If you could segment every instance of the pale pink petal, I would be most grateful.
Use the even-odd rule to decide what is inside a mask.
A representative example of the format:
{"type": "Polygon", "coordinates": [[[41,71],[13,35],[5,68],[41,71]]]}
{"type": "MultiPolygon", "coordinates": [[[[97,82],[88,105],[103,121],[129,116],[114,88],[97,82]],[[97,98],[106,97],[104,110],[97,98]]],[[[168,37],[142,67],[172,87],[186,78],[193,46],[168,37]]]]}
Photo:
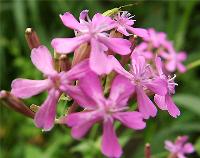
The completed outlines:
{"type": "Polygon", "coordinates": [[[146,124],[143,120],[143,115],[141,113],[137,112],[118,112],[114,114],[114,118],[118,119],[120,121],[126,126],[130,128],[138,130],[143,129],[145,128],[146,124]]]}
{"type": "Polygon", "coordinates": [[[131,35],[127,32],[126,28],[120,25],[117,27],[117,31],[121,33],[126,36],[127,36],[131,35]]]}
{"type": "Polygon", "coordinates": [[[148,83],[143,84],[150,90],[156,94],[164,96],[162,95],[165,95],[167,92],[167,81],[163,79],[158,78],[148,83]]]}
{"type": "Polygon", "coordinates": [[[16,79],[12,82],[11,86],[12,88],[11,93],[15,96],[21,98],[28,98],[38,94],[49,89],[52,85],[51,81],[47,79],[45,80],[36,80],[22,79],[18,78],[20,79],[16,79]]]}
{"type": "Polygon", "coordinates": [[[187,69],[186,68],[182,63],[177,63],[177,68],[180,73],[182,73],[186,72],[187,69]]]}
{"type": "Polygon", "coordinates": [[[75,18],[71,13],[67,12],[63,15],[60,15],[60,17],[62,21],[65,26],[74,30],[80,31],[79,30],[81,29],[81,25],[75,18]]]}
{"type": "Polygon", "coordinates": [[[177,57],[179,61],[185,61],[187,58],[187,53],[185,52],[181,52],[177,54],[177,57]]]}
{"type": "Polygon", "coordinates": [[[101,100],[104,100],[103,92],[100,79],[99,78],[95,73],[91,72],[89,73],[84,77],[80,79],[79,84],[81,88],[86,95],[90,97],[95,101],[97,102],[101,100]]]}
{"type": "Polygon", "coordinates": [[[156,94],[154,97],[154,101],[161,110],[167,110],[167,107],[165,101],[165,96],[161,96],[156,94]]]}
{"type": "Polygon", "coordinates": [[[116,102],[118,107],[122,106],[126,106],[127,104],[127,102],[130,96],[134,92],[135,88],[133,85],[128,79],[121,75],[117,75],[119,76],[116,76],[112,83],[111,90],[110,89],[110,94],[109,98],[115,102],[116,102]]]}
{"type": "Polygon", "coordinates": [[[101,117],[97,114],[99,113],[93,112],[77,112],[79,113],[74,113],[67,116],[66,118],[66,122],[65,122],[68,126],[72,127],[72,131],[71,132],[72,136],[76,139],[81,139],[88,131],[92,126],[95,123],[101,119],[101,117]]]}
{"type": "Polygon", "coordinates": [[[61,90],[71,97],[72,99],[78,103],[81,107],[89,109],[93,109],[96,108],[96,103],[91,97],[87,95],[77,86],[75,86],[63,85],[61,88],[61,90]]]}
{"type": "Polygon", "coordinates": [[[182,154],[184,153],[178,153],[177,156],[177,158],[188,158],[182,154]]]}
{"type": "Polygon", "coordinates": [[[90,60],[86,59],[77,64],[64,74],[61,79],[64,80],[72,80],[79,79],[83,77],[89,72],[91,71],[89,65],[89,61],[90,60]]]}
{"type": "Polygon", "coordinates": [[[101,149],[103,154],[110,158],[119,158],[122,154],[122,150],[119,143],[115,132],[112,124],[111,120],[108,120],[104,122],[103,127],[102,145],[102,148],[101,149]]]}
{"type": "Polygon", "coordinates": [[[111,61],[113,66],[113,69],[118,73],[124,76],[129,79],[132,79],[133,77],[133,75],[124,69],[117,59],[113,57],[112,57],[111,61]]]}
{"type": "Polygon", "coordinates": [[[171,152],[173,153],[176,152],[176,147],[172,142],[167,140],[166,142],[165,140],[165,149],[166,149],[171,152]]]}
{"type": "Polygon", "coordinates": [[[166,95],[166,103],[169,114],[173,117],[178,118],[176,117],[180,115],[180,111],[174,103],[171,97],[172,96],[166,95]]]}
{"type": "Polygon", "coordinates": [[[140,37],[145,38],[145,39],[149,37],[148,31],[146,29],[138,28],[128,27],[127,29],[132,33],[140,37]]]}
{"type": "Polygon", "coordinates": [[[183,147],[183,152],[186,153],[193,153],[195,150],[192,144],[190,143],[186,143],[183,147]]]}
{"type": "Polygon", "coordinates": [[[171,72],[174,72],[176,69],[176,61],[175,60],[172,60],[168,61],[165,65],[166,69],[171,72]]]}
{"type": "Polygon", "coordinates": [[[131,44],[131,42],[125,39],[117,38],[102,37],[104,36],[100,37],[99,36],[99,40],[110,49],[115,52],[121,55],[126,55],[131,53],[131,48],[130,50],[131,44]]]}
{"type": "Polygon", "coordinates": [[[160,57],[156,57],[155,60],[156,69],[157,69],[159,76],[163,76],[163,65],[160,57]]]}
{"type": "Polygon", "coordinates": [[[71,38],[57,38],[53,39],[51,43],[52,47],[56,50],[57,53],[66,54],[70,53],[71,52],[72,52],[83,43],[88,42],[89,38],[89,36],[87,35],[82,35],[77,37],[71,38]]]}
{"type": "Polygon", "coordinates": [[[143,89],[141,88],[143,87],[136,87],[137,99],[139,110],[143,115],[145,119],[148,119],[150,116],[155,117],[157,113],[157,110],[155,106],[145,93],[143,89]]]}
{"type": "Polygon", "coordinates": [[[93,26],[94,26],[99,29],[97,30],[100,32],[108,31],[112,29],[116,26],[115,23],[114,19],[113,21],[109,16],[103,16],[102,14],[98,13],[94,15],[92,19],[92,22],[93,26]]]}
{"type": "Polygon", "coordinates": [[[105,49],[103,45],[96,40],[94,39],[92,39],[91,42],[91,50],[89,62],[90,62],[90,66],[91,70],[98,74],[99,75],[103,74],[107,74],[111,72],[113,67],[112,64],[113,63],[110,63],[108,58],[104,51],[104,49],[105,49]]]}
{"type": "Polygon", "coordinates": [[[35,121],[35,125],[39,128],[41,128],[45,131],[48,131],[52,129],[53,128],[56,116],[56,108],[58,100],[60,96],[60,92],[59,92],[55,90],[51,90],[48,95],[47,99],[45,101],[41,106],[37,112],[36,112],[34,120],[35,121]]]}
{"type": "Polygon", "coordinates": [[[185,143],[187,142],[188,138],[188,136],[179,136],[177,140],[175,142],[176,145],[181,146],[185,143]]]}
{"type": "Polygon", "coordinates": [[[51,54],[47,48],[48,47],[42,46],[37,47],[39,48],[33,48],[31,52],[31,58],[32,62],[37,68],[38,69],[42,72],[47,75],[52,75],[56,74],[56,70],[54,68],[53,58],[52,58],[51,54]]]}

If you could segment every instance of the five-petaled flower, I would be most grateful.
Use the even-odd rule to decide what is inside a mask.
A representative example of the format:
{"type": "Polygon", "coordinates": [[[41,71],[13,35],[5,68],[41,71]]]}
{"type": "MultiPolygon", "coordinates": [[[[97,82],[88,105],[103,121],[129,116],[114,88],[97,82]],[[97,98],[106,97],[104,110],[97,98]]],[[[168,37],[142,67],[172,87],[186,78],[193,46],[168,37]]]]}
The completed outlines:
{"type": "Polygon", "coordinates": [[[107,98],[104,97],[100,81],[97,75],[91,72],[86,76],[80,80],[79,87],[74,87],[74,91],[70,94],[80,106],[86,109],[81,112],[73,113],[67,116],[66,117],[64,122],[69,126],[72,127],[72,136],[77,139],[82,138],[93,124],[98,122],[102,122],[103,126],[102,147],[102,151],[105,155],[109,157],[113,157],[117,158],[121,156],[122,150],[118,142],[117,137],[115,133],[113,125],[115,120],[119,121],[126,126],[130,128],[138,130],[145,128],[145,123],[143,120],[143,115],[136,111],[132,112],[127,112],[128,108],[127,103],[130,95],[133,93],[134,89],[132,89],[131,83],[124,77],[119,75],[113,81],[109,97],[107,98]]]}
{"type": "Polygon", "coordinates": [[[186,156],[184,155],[192,153],[195,151],[193,146],[192,144],[187,142],[188,141],[188,137],[186,136],[179,136],[175,142],[174,143],[168,140],[165,141],[165,148],[173,154],[178,158],[186,158],[186,156]]]}
{"type": "Polygon", "coordinates": [[[11,87],[12,87],[11,93],[15,96],[21,98],[28,98],[38,94],[44,91],[48,91],[48,96],[47,98],[36,113],[34,118],[36,126],[40,128],[43,128],[43,130],[48,131],[53,127],[56,115],[56,108],[58,100],[61,94],[70,90],[72,82],[73,81],[83,76],[89,70],[88,61],[86,60],[77,65],[67,72],[62,72],[58,73],[54,68],[54,65],[53,60],[49,51],[45,46],[39,46],[38,48],[34,48],[31,53],[31,58],[32,62],[36,67],[39,70],[45,75],[45,79],[43,80],[37,80],[23,79],[19,78],[14,80],[12,83],[11,87]]]}
{"type": "Polygon", "coordinates": [[[52,40],[52,45],[58,53],[69,53],[73,51],[77,48],[82,44],[87,42],[90,43],[91,47],[90,58],[89,60],[91,69],[98,74],[106,74],[110,73],[114,66],[110,64],[110,58],[105,54],[109,47],[109,49],[121,55],[126,55],[130,53],[131,52],[130,47],[131,47],[131,43],[127,40],[122,38],[114,38],[108,37],[108,35],[107,31],[111,30],[111,29],[115,28],[116,25],[114,20],[99,13],[95,14],[91,20],[90,20],[88,16],[86,16],[87,12],[85,11],[81,14],[80,18],[80,22],[79,22],[75,19],[73,15],[68,12],[67,11],[64,15],[60,15],[62,21],[65,26],[70,28],[76,31],[77,37],[71,38],[56,38],[52,40]]]}

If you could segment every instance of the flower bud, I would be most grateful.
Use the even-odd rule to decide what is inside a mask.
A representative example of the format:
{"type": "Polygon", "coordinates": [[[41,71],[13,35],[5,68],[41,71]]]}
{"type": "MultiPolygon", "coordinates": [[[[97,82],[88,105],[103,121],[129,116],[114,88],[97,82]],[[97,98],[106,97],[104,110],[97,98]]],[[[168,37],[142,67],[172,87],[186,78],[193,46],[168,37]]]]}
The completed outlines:
{"type": "Polygon", "coordinates": [[[36,48],[41,45],[39,38],[37,35],[37,33],[31,28],[27,28],[25,31],[25,37],[27,41],[28,45],[31,50],[34,48],[36,48]]]}
{"type": "Polygon", "coordinates": [[[22,101],[11,94],[10,93],[3,90],[1,91],[0,92],[0,99],[5,105],[18,112],[28,117],[33,118],[34,118],[34,112],[29,109],[22,101]]]}

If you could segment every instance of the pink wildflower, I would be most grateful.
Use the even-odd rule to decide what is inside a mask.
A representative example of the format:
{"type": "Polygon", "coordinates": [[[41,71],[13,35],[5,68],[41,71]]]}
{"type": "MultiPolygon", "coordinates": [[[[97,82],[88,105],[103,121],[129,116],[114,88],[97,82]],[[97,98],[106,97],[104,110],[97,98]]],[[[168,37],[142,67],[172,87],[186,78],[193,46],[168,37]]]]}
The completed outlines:
{"type": "Polygon", "coordinates": [[[175,76],[172,78],[168,77],[167,78],[164,74],[162,70],[162,63],[160,58],[158,56],[155,61],[158,73],[160,77],[161,78],[166,82],[167,86],[167,92],[165,96],[156,94],[154,97],[154,100],[155,102],[161,110],[167,110],[171,116],[175,117],[175,118],[180,115],[180,111],[179,110],[175,104],[172,99],[172,96],[175,92],[175,85],[177,85],[174,81],[175,76]]]}
{"type": "Polygon", "coordinates": [[[131,16],[131,14],[126,11],[122,11],[118,13],[114,18],[114,19],[116,22],[116,27],[117,31],[118,31],[126,36],[132,35],[129,33],[131,33],[143,38],[148,38],[148,34],[147,30],[140,28],[136,28],[132,27],[132,26],[136,20],[131,19],[135,16],[131,16]]]}
{"type": "Polygon", "coordinates": [[[180,52],[178,53],[175,51],[171,42],[168,42],[167,46],[166,44],[166,50],[167,48],[168,52],[169,53],[161,54],[161,58],[162,57],[166,60],[166,64],[165,65],[166,69],[170,72],[174,72],[177,68],[179,72],[184,73],[186,71],[186,67],[181,63],[184,62],[186,60],[187,56],[188,55],[184,52],[180,52]]]}
{"type": "Polygon", "coordinates": [[[35,115],[35,123],[37,127],[42,128],[46,131],[50,130],[53,126],[56,115],[56,105],[60,96],[63,91],[62,89],[66,90],[66,86],[71,84],[72,81],[78,78],[83,76],[88,70],[89,66],[88,65],[88,60],[84,61],[76,66],[74,68],[67,72],[61,72],[59,73],[54,69],[53,64],[53,60],[49,51],[45,46],[40,46],[37,48],[33,48],[31,54],[31,58],[32,62],[36,67],[39,70],[45,75],[46,79],[42,80],[37,80],[23,79],[19,78],[14,80],[12,83],[11,87],[12,87],[11,93],[15,96],[21,98],[28,98],[38,94],[44,91],[48,91],[48,96],[44,103],[41,106],[35,115]]]}
{"type": "Polygon", "coordinates": [[[144,39],[149,42],[153,45],[153,46],[157,48],[163,45],[165,45],[166,41],[167,41],[166,37],[166,33],[162,32],[157,32],[152,28],[150,29],[148,29],[149,36],[146,36],[148,37],[144,39]]]}
{"type": "Polygon", "coordinates": [[[91,127],[93,124],[101,121],[103,123],[102,150],[103,154],[109,157],[116,158],[120,157],[122,153],[122,150],[120,146],[113,126],[114,120],[118,120],[123,124],[128,127],[136,130],[145,128],[145,123],[142,116],[139,112],[127,112],[126,110],[128,109],[127,104],[129,97],[133,92],[134,90],[130,84],[130,83],[125,77],[121,76],[117,76],[113,81],[109,97],[107,98],[104,97],[102,89],[100,80],[99,80],[98,76],[93,73],[90,73],[80,80],[79,87],[74,88],[74,90],[69,93],[85,110],[81,112],[74,113],[67,116],[64,121],[68,126],[72,127],[72,136],[77,139],[79,139],[83,137],[91,127]]]}
{"type": "Polygon", "coordinates": [[[178,157],[176,158],[186,158],[186,156],[184,155],[189,154],[194,152],[194,148],[192,144],[191,143],[187,143],[188,137],[186,136],[180,136],[174,143],[170,141],[166,140],[165,143],[165,148],[173,154],[174,154],[178,157]]]}
{"type": "Polygon", "coordinates": [[[121,55],[125,55],[129,54],[131,50],[130,49],[131,44],[128,40],[120,38],[112,38],[108,37],[108,35],[107,31],[111,30],[111,29],[115,28],[115,22],[109,17],[103,16],[102,14],[98,13],[93,16],[92,20],[91,21],[87,15],[87,11],[83,11],[80,16],[80,22],[79,22],[75,19],[73,15],[68,12],[67,11],[64,15],[60,15],[60,17],[64,25],[76,31],[77,37],[71,38],[56,38],[52,40],[52,45],[58,53],[69,53],[73,51],[82,44],[87,42],[91,44],[90,61],[89,59],[91,69],[97,73],[98,74],[110,73],[113,68],[112,64],[111,66],[110,64],[110,60],[105,53],[108,49],[108,48],[117,53],[121,55]]]}
{"type": "Polygon", "coordinates": [[[139,111],[143,114],[145,119],[148,119],[150,116],[155,117],[157,113],[157,109],[156,108],[145,92],[145,91],[149,90],[154,93],[157,94],[164,96],[167,92],[166,84],[164,80],[163,79],[158,77],[154,77],[152,70],[149,64],[147,64],[144,57],[133,54],[132,57],[132,64],[130,70],[130,72],[126,71],[118,62],[119,61],[115,61],[116,69],[117,72],[129,79],[129,80],[132,84],[132,87],[135,88],[135,91],[137,95],[137,99],[139,111]]]}

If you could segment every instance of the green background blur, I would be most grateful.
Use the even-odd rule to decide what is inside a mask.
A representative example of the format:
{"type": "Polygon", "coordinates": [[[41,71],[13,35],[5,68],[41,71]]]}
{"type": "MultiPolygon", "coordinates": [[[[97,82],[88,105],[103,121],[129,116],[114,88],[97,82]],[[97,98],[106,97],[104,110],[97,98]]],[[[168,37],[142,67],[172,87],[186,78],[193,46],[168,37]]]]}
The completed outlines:
{"type": "MultiPolygon", "coordinates": [[[[59,14],[69,11],[78,17],[79,13],[84,9],[90,9],[90,16],[97,12],[103,12],[109,9],[136,2],[134,1],[121,1],[113,0],[99,1],[85,0],[75,1],[54,0],[50,1],[24,0],[0,0],[0,89],[10,90],[10,84],[12,80],[18,77],[36,79],[41,79],[42,77],[39,71],[33,66],[29,57],[30,51],[24,37],[24,32],[27,27],[32,27],[37,31],[42,43],[48,46],[52,50],[49,45],[53,37],[72,37],[74,32],[64,27],[59,18],[59,14]]],[[[35,127],[32,120],[25,117],[1,105],[0,106],[0,146],[0,158],[97,158],[102,158],[100,151],[100,140],[101,130],[100,126],[94,126],[88,135],[81,141],[73,140],[70,135],[70,130],[63,126],[55,126],[52,131],[45,133],[35,127]]],[[[195,145],[197,152],[189,157],[194,158],[198,158],[200,154],[200,69],[197,67],[183,74],[177,76],[177,81],[179,85],[174,98],[182,113],[181,116],[176,119],[171,118],[167,113],[159,111],[158,116],[147,121],[147,127],[142,131],[133,131],[122,127],[118,127],[117,132],[124,150],[124,158],[143,158],[143,148],[146,141],[152,144],[153,158],[159,158],[166,157],[167,153],[164,149],[164,139],[174,139],[179,135],[189,135],[190,139],[195,145]]],[[[185,63],[186,65],[196,60],[200,59],[200,2],[191,0],[185,1],[139,1],[139,4],[126,9],[135,14],[136,22],[135,26],[140,27],[153,27],[160,31],[166,31],[169,39],[174,41],[175,46],[178,51],[183,50],[188,51],[188,59],[185,63]]],[[[31,98],[25,101],[27,105],[36,104],[41,104],[46,94],[31,98]]],[[[64,108],[60,107],[57,111],[62,112],[64,108]]]]}

